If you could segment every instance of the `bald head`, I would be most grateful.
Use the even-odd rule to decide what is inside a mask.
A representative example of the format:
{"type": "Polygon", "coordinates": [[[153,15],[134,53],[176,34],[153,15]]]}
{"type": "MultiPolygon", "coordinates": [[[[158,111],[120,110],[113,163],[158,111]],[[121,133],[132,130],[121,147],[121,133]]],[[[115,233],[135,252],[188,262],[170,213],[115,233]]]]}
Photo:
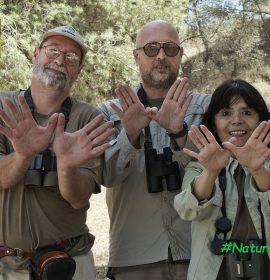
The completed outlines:
{"type": "Polygon", "coordinates": [[[140,29],[137,35],[136,42],[136,48],[141,47],[150,42],[173,42],[179,45],[180,45],[180,41],[178,33],[175,27],[169,23],[163,20],[156,20],[147,23],[140,29]]]}

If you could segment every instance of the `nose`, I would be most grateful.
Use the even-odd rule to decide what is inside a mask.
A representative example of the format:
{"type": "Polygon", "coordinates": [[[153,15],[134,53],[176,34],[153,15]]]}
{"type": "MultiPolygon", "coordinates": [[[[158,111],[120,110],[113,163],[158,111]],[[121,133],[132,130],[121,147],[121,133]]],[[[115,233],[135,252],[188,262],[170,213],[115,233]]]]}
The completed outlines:
{"type": "Polygon", "coordinates": [[[65,54],[61,52],[59,56],[54,59],[54,62],[58,63],[56,64],[60,66],[65,64],[65,60],[64,56],[65,54]]]}
{"type": "Polygon", "coordinates": [[[166,56],[165,52],[164,51],[163,47],[161,47],[157,55],[157,58],[161,60],[165,58],[166,56]]]}
{"type": "Polygon", "coordinates": [[[234,115],[233,113],[232,119],[232,123],[235,124],[241,124],[243,122],[242,117],[240,113],[235,113],[234,115]]]}

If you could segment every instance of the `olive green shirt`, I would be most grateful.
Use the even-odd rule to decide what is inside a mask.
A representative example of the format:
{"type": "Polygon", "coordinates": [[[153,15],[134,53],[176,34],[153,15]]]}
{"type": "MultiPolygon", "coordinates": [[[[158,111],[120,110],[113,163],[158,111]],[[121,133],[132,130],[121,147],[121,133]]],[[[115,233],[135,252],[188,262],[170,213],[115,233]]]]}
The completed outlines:
{"type": "MultiPolygon", "coordinates": [[[[74,209],[67,201],[63,199],[59,191],[58,187],[53,188],[36,183],[47,177],[45,181],[52,185],[57,184],[57,176],[56,172],[49,172],[42,178],[41,171],[31,171],[29,179],[24,178],[16,185],[8,189],[0,189],[0,245],[4,245],[13,248],[19,248],[29,252],[38,247],[60,242],[68,238],[82,236],[77,245],[69,252],[73,255],[83,254],[89,251],[93,244],[94,240],[94,236],[88,234],[89,230],[86,224],[87,212],[89,204],[82,209],[74,209]]],[[[77,131],[99,114],[99,110],[88,104],[78,101],[72,97],[72,106],[66,131],[71,132],[77,131]]],[[[89,161],[81,167],[92,175],[96,182],[98,189],[100,189],[100,177],[102,165],[102,157],[97,158],[89,161]]],[[[13,152],[12,144],[0,133],[0,159],[13,152]]],[[[8,112],[8,110],[2,101],[4,97],[10,98],[12,102],[18,105],[18,101],[17,97],[21,91],[11,93],[2,93],[0,96],[0,108],[8,112]]],[[[49,117],[35,113],[35,118],[38,123],[42,125],[46,124],[49,117]]],[[[2,260],[11,257],[5,257],[0,260],[0,268],[2,260]]]]}

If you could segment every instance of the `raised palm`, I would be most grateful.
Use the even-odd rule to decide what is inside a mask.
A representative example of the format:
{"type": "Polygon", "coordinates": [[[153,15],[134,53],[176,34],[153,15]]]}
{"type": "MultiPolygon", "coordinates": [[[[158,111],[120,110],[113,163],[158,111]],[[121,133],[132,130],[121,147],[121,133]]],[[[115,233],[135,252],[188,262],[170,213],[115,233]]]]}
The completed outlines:
{"type": "Polygon", "coordinates": [[[4,100],[5,105],[9,108],[11,112],[11,116],[9,116],[2,110],[0,110],[0,117],[5,124],[5,126],[0,127],[0,132],[8,138],[12,145],[15,152],[24,157],[29,158],[34,157],[38,153],[42,151],[47,148],[52,137],[58,118],[58,114],[54,114],[49,118],[47,126],[43,127],[38,125],[34,119],[30,110],[23,96],[18,96],[20,107],[21,108],[17,108],[8,98],[4,100]]]}

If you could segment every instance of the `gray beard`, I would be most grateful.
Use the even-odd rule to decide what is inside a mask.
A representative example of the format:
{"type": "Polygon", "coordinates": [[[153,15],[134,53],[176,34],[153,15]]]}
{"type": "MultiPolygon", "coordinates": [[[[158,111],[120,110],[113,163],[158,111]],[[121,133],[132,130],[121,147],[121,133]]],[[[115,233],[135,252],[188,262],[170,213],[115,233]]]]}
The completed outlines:
{"type": "Polygon", "coordinates": [[[177,78],[177,74],[175,75],[172,74],[168,76],[165,80],[159,80],[155,79],[151,73],[147,73],[149,74],[141,74],[141,78],[144,84],[149,87],[155,89],[169,89],[175,81],[177,78]]]}
{"type": "Polygon", "coordinates": [[[66,74],[66,76],[55,75],[51,74],[46,71],[46,67],[50,65],[51,64],[43,65],[45,66],[38,64],[37,59],[35,59],[32,69],[33,76],[37,79],[47,87],[51,87],[55,89],[56,90],[63,91],[65,92],[70,90],[75,81],[75,79],[68,78],[66,74]]]}

